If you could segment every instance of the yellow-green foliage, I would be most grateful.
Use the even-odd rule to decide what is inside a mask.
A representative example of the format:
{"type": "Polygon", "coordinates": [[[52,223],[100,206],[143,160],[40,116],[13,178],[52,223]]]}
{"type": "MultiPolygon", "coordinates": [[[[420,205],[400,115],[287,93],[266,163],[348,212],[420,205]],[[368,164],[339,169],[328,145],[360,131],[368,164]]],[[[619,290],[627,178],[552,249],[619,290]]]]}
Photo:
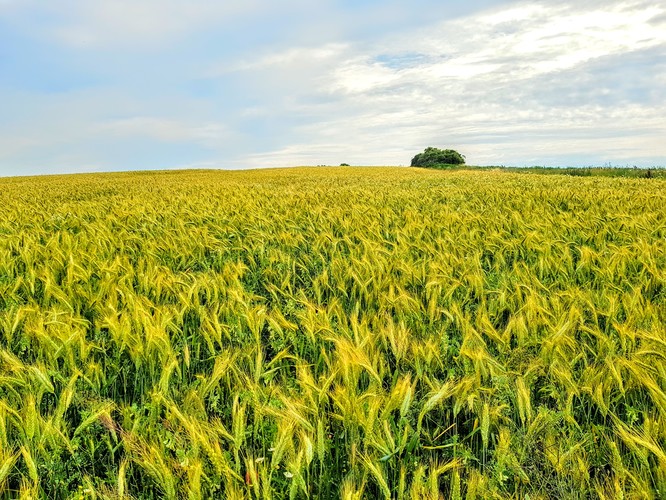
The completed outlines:
{"type": "Polygon", "coordinates": [[[399,498],[663,498],[666,493],[666,183],[660,180],[588,178],[468,171],[450,172],[409,169],[322,168],[239,172],[163,172],[0,179],[0,498],[399,498]]]}

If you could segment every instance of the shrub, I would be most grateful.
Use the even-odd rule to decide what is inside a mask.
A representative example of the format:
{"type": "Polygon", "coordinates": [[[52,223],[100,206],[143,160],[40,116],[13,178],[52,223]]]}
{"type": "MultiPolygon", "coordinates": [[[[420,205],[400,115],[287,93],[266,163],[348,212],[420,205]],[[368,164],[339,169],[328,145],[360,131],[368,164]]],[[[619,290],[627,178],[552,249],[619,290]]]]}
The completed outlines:
{"type": "Polygon", "coordinates": [[[452,165],[461,165],[465,163],[465,157],[456,151],[449,149],[444,150],[432,147],[427,147],[424,152],[416,155],[411,162],[411,166],[422,167],[438,167],[452,165]]]}

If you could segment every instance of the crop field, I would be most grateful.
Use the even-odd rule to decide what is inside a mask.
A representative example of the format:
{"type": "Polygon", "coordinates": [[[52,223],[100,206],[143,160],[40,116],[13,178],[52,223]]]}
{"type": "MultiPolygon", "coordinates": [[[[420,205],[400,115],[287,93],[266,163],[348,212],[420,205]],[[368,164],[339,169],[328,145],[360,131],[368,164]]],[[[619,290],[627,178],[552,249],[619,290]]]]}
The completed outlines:
{"type": "Polygon", "coordinates": [[[223,172],[202,171],[104,174],[0,179],[0,498],[197,499],[209,498],[412,499],[560,498],[655,499],[666,497],[666,180],[513,174],[490,170],[435,171],[411,168],[352,168],[342,167],[223,172]]]}

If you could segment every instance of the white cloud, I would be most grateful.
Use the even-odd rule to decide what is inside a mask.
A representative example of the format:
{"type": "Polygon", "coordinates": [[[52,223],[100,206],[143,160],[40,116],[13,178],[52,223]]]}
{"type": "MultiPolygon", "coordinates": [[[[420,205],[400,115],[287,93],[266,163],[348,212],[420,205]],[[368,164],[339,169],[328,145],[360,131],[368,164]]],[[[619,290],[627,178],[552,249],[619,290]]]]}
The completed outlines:
{"type": "Polygon", "coordinates": [[[349,44],[335,43],[328,43],[322,46],[308,47],[292,47],[276,52],[270,52],[262,56],[236,62],[231,64],[226,63],[214,65],[204,72],[203,76],[207,78],[222,77],[230,73],[260,71],[275,69],[286,70],[309,65],[326,63],[338,59],[346,53],[350,48],[349,44]]]}
{"type": "Polygon", "coordinates": [[[79,3],[78,14],[70,25],[56,31],[62,40],[74,44],[111,45],[134,43],[138,40],[153,42],[159,42],[181,36],[198,28],[222,21],[257,8],[257,2],[249,1],[241,2],[203,2],[180,0],[109,0],[88,1],[79,3]]]}
{"type": "Polygon", "coordinates": [[[24,29],[36,36],[46,36],[58,42],[78,48],[97,49],[130,48],[135,50],[152,49],[175,44],[188,35],[206,29],[221,29],[243,16],[252,15],[266,8],[265,2],[258,0],[235,0],[215,2],[203,0],[51,0],[45,4],[36,0],[0,0],[15,8],[14,21],[22,24],[24,29]],[[32,12],[40,12],[38,24],[28,15],[32,12]]]}
{"type": "MultiPolygon", "coordinates": [[[[538,155],[551,164],[577,156],[585,163],[591,157],[629,161],[636,158],[666,158],[666,146],[659,136],[666,136],[666,103],[646,102],[647,96],[620,93],[619,83],[628,78],[620,58],[666,47],[666,29],[659,17],[666,9],[625,2],[613,5],[531,4],[495,10],[384,37],[368,47],[350,46],[329,55],[327,72],[305,82],[293,81],[298,104],[333,96],[334,101],[319,105],[318,121],[293,128],[297,143],[251,157],[251,163],[265,165],[350,162],[368,164],[406,162],[413,153],[428,145],[454,146],[466,152],[471,163],[539,163],[538,155]],[[607,77],[605,65],[618,68],[617,81],[595,79],[595,72],[607,77]]],[[[307,65],[307,54],[315,54],[325,49],[314,47],[308,51],[277,53],[244,67],[271,71],[265,61],[307,65]]],[[[666,77],[663,72],[646,75],[655,85],[666,77]]],[[[641,84],[638,75],[631,75],[633,85],[641,84]]],[[[297,104],[286,112],[298,112],[297,104]]]]}
{"type": "MultiPolygon", "coordinates": [[[[544,59],[533,64],[531,70],[536,74],[569,68],[594,58],[623,51],[644,49],[666,41],[666,33],[647,22],[661,9],[653,8],[635,11],[617,8],[613,10],[604,9],[587,12],[558,12],[551,9],[543,8],[530,10],[530,16],[522,20],[530,26],[519,33],[502,37],[499,44],[485,50],[485,55],[490,58],[499,54],[503,57],[514,57],[518,59],[531,56],[539,56],[544,59]]],[[[501,29],[503,25],[496,23],[491,18],[481,19],[490,28],[501,29]]]]}
{"type": "Polygon", "coordinates": [[[496,11],[485,15],[469,17],[432,26],[423,36],[416,33],[409,34],[389,43],[398,51],[403,47],[410,46],[434,58],[446,54],[446,59],[413,69],[412,73],[420,73],[424,68],[434,76],[468,78],[491,72],[494,78],[523,78],[572,67],[601,56],[652,47],[666,42],[666,32],[663,27],[650,24],[649,20],[666,10],[654,7],[633,10],[627,5],[588,11],[561,6],[528,5],[524,7],[496,11]],[[520,67],[519,75],[507,70],[520,67]]]}
{"type": "Polygon", "coordinates": [[[333,73],[334,80],[333,89],[339,88],[346,92],[361,93],[369,91],[373,89],[384,87],[400,79],[400,75],[395,71],[379,63],[369,61],[365,58],[358,58],[343,62],[333,73]]]}
{"type": "Polygon", "coordinates": [[[219,147],[227,142],[234,134],[228,127],[220,123],[190,124],[178,120],[152,117],[133,117],[115,120],[99,124],[96,128],[96,132],[103,134],[108,134],[119,137],[129,137],[134,138],[143,136],[152,138],[162,142],[173,143],[196,143],[211,147],[219,147]]]}

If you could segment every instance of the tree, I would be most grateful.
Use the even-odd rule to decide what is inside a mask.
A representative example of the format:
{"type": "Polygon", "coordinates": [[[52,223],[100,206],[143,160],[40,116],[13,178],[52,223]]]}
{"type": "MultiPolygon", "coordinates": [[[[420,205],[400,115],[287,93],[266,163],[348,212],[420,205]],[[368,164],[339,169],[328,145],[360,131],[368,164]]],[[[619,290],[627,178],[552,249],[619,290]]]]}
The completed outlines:
{"type": "Polygon", "coordinates": [[[438,167],[452,165],[461,165],[465,163],[465,157],[456,151],[449,149],[444,150],[432,147],[427,147],[424,152],[416,155],[411,162],[411,166],[422,167],[438,167]]]}

